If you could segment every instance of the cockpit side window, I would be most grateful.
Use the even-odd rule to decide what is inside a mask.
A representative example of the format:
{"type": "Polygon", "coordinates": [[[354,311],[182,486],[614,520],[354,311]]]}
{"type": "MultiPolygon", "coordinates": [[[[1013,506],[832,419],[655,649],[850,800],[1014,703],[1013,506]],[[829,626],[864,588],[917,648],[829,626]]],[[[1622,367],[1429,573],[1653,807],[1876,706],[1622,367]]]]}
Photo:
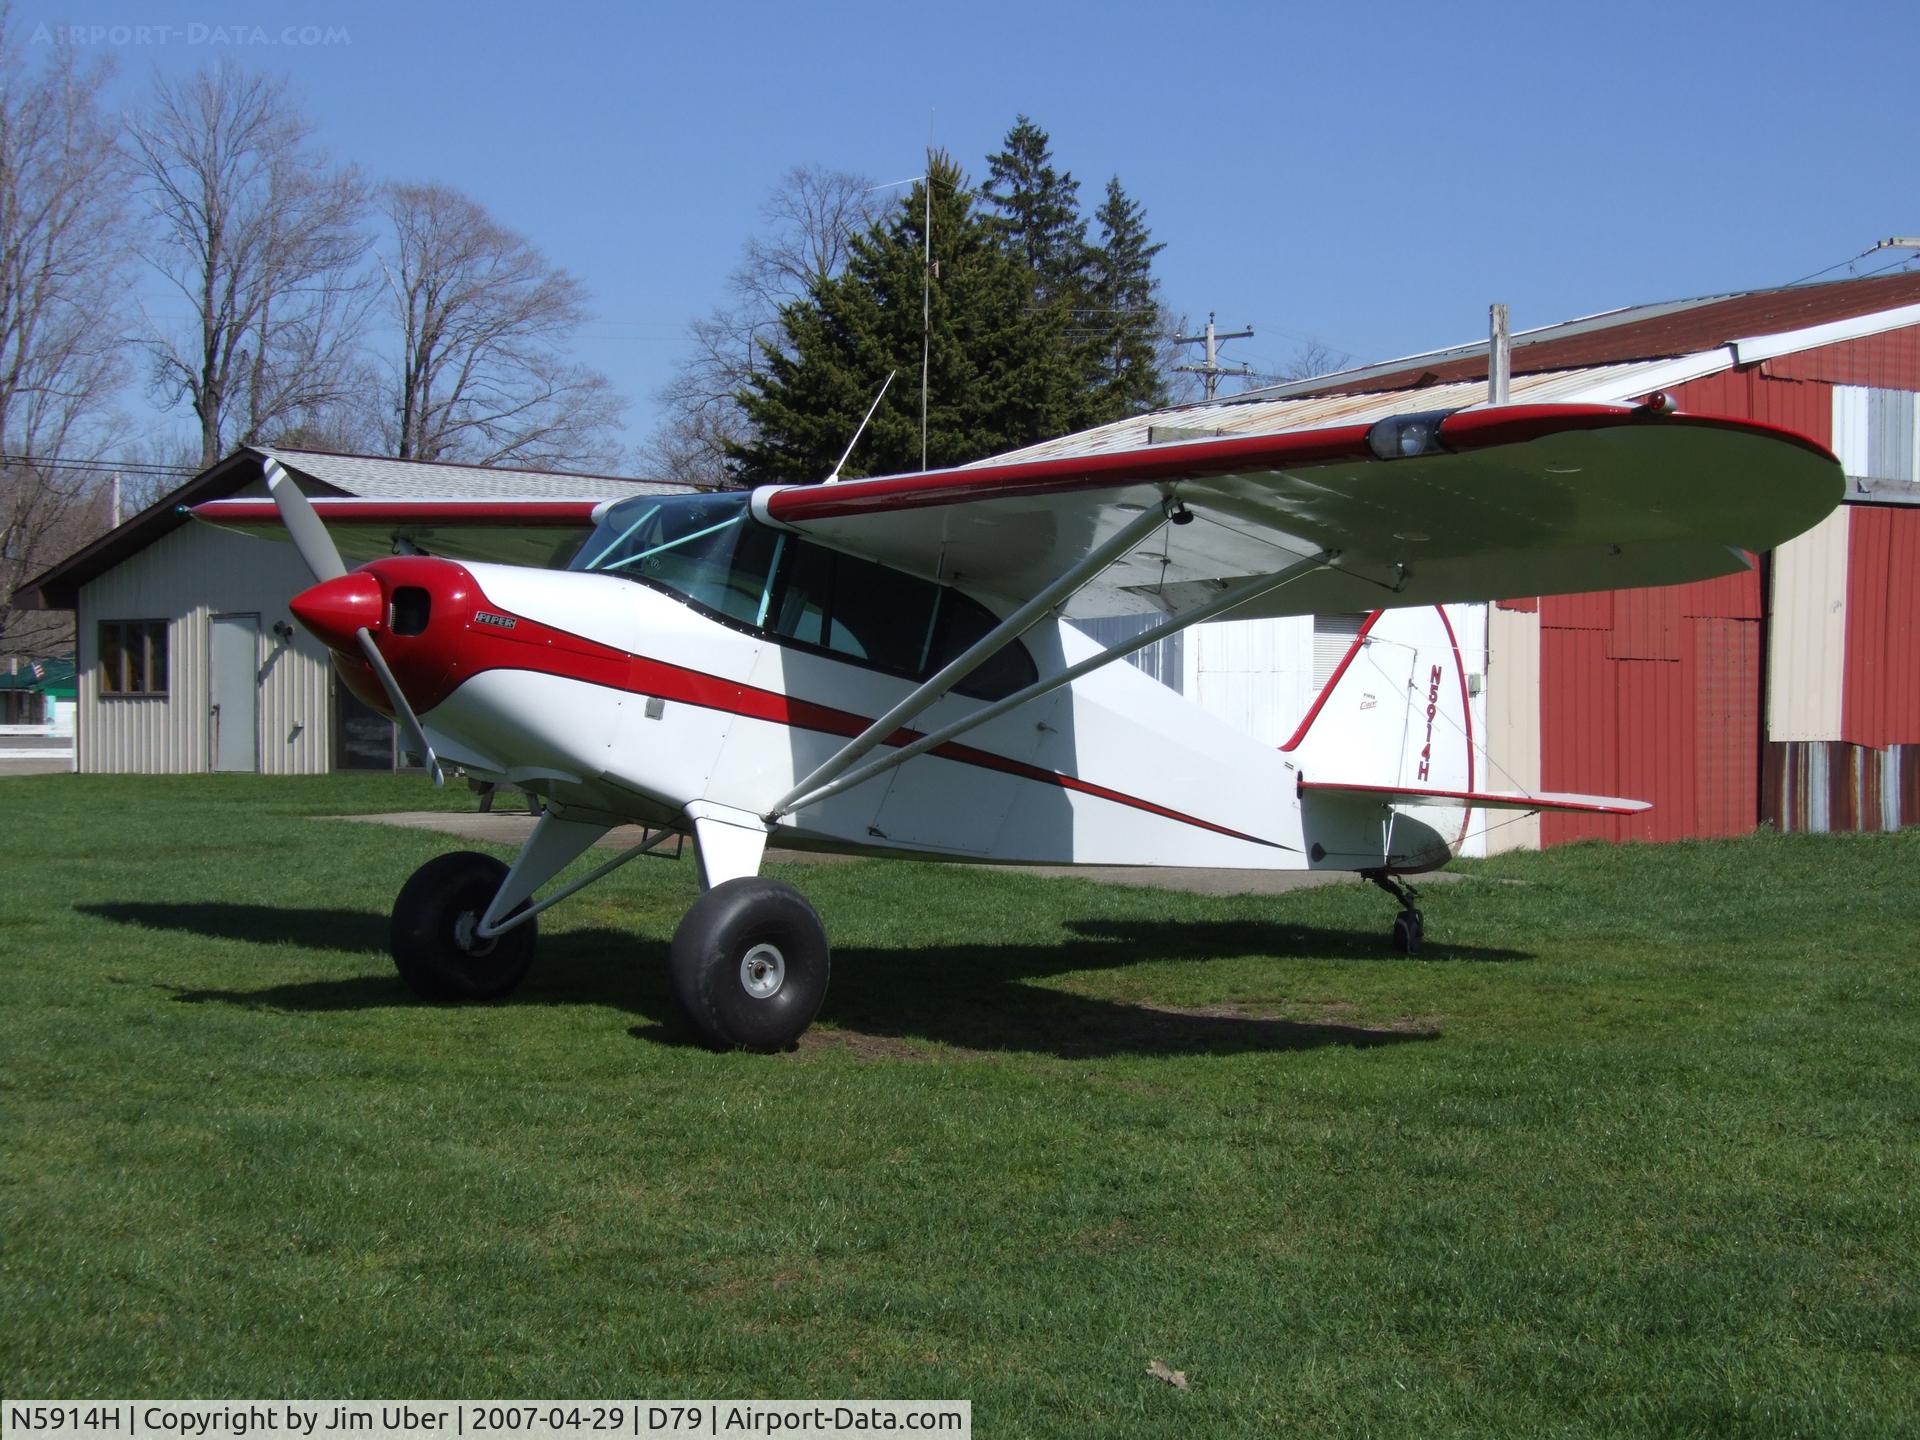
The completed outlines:
{"type": "MultiPolygon", "coordinates": [[[[925,679],[988,633],[998,621],[983,606],[958,592],[860,558],[822,548],[753,521],[745,492],[635,496],[609,508],[569,568],[619,576],[671,591],[727,622],[908,679],[925,679]]],[[[1016,640],[954,687],[961,695],[996,700],[1034,682],[1037,672],[1028,650],[1016,640]]]]}

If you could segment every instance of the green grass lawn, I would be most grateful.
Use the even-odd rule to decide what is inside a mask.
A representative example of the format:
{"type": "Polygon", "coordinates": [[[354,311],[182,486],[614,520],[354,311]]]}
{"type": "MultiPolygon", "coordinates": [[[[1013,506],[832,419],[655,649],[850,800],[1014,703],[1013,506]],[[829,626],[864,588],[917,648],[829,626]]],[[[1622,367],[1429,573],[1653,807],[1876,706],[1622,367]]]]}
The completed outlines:
{"type": "Polygon", "coordinates": [[[687,1043],[667,996],[665,944],[695,889],[691,863],[639,862],[544,916],[535,974],[511,1002],[469,1009],[419,1004],[400,988],[384,950],[390,898],[446,837],[313,816],[472,802],[408,780],[46,777],[0,779],[0,1075],[0,1386],[5,1395],[970,1397],[981,1435],[1495,1434],[1880,1435],[1920,1429],[1918,952],[1920,832],[1515,854],[1427,894],[1427,953],[1391,954],[1386,897],[1355,883],[1278,898],[1209,899],[1002,873],[866,862],[781,871],[817,904],[835,944],[833,986],[817,1028],[788,1055],[712,1055],[687,1043]],[[1185,1394],[1146,1374],[1153,1359],[1189,1374],[1185,1394]]]}

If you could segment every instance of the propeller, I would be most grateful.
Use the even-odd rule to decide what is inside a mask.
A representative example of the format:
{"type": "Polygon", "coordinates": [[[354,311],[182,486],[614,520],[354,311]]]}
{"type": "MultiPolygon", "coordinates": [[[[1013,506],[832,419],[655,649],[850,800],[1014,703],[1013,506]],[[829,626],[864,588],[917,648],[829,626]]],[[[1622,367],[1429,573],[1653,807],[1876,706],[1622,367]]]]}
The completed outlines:
{"type": "Polygon", "coordinates": [[[265,466],[265,478],[269,493],[296,548],[317,582],[322,583],[345,574],[346,568],[338,550],[312,505],[277,460],[269,459],[265,466]]]}
{"type": "MultiPolygon", "coordinates": [[[[268,491],[295,546],[318,585],[324,585],[348,574],[341,555],[312,505],[277,460],[268,459],[264,469],[268,491]]],[[[368,628],[362,625],[353,632],[357,643],[379,681],[414,749],[421,755],[436,787],[444,786],[444,772],[420,722],[368,628]]]]}

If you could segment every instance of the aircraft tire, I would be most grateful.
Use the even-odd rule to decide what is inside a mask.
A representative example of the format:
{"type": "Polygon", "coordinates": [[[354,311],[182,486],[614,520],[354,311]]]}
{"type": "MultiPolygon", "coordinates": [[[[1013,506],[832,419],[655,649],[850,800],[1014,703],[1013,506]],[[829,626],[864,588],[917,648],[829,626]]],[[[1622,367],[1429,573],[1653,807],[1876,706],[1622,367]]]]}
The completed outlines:
{"type": "Polygon", "coordinates": [[[503,998],[521,985],[531,965],[535,951],[537,919],[529,919],[489,942],[476,940],[472,933],[507,873],[507,867],[494,857],[476,852],[453,852],[429,861],[410,877],[395,900],[389,941],[395,966],[403,982],[418,995],[432,1000],[487,1001],[503,998]]]}
{"type": "Polygon", "coordinates": [[[1396,915],[1392,928],[1392,944],[1396,952],[1412,955],[1420,952],[1424,936],[1423,915],[1416,909],[1408,909],[1396,915]]]}
{"type": "Polygon", "coordinates": [[[810,904],[789,885],[755,876],[726,881],[703,894],[684,916],[672,940],[669,963],[671,986],[679,1011],[702,1044],[717,1050],[778,1051],[794,1043],[813,1021],[825,997],[830,973],[830,949],[823,926],[810,904]]]}

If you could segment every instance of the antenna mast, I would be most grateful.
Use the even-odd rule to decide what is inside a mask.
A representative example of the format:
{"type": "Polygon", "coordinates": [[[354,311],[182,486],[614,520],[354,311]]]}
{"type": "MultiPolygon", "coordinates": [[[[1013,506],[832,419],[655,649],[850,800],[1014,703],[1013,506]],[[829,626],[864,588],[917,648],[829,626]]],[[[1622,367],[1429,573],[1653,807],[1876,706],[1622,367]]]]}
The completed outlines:
{"type": "Polygon", "coordinates": [[[930,354],[931,221],[931,197],[933,174],[930,155],[928,172],[925,181],[925,205],[923,231],[923,350],[921,412],[922,470],[927,470],[928,397],[930,354]]]}
{"type": "Polygon", "coordinates": [[[840,471],[844,466],[895,375],[898,371],[891,371],[874,398],[848,446],[824,484],[834,484],[839,482],[840,471]]]}

